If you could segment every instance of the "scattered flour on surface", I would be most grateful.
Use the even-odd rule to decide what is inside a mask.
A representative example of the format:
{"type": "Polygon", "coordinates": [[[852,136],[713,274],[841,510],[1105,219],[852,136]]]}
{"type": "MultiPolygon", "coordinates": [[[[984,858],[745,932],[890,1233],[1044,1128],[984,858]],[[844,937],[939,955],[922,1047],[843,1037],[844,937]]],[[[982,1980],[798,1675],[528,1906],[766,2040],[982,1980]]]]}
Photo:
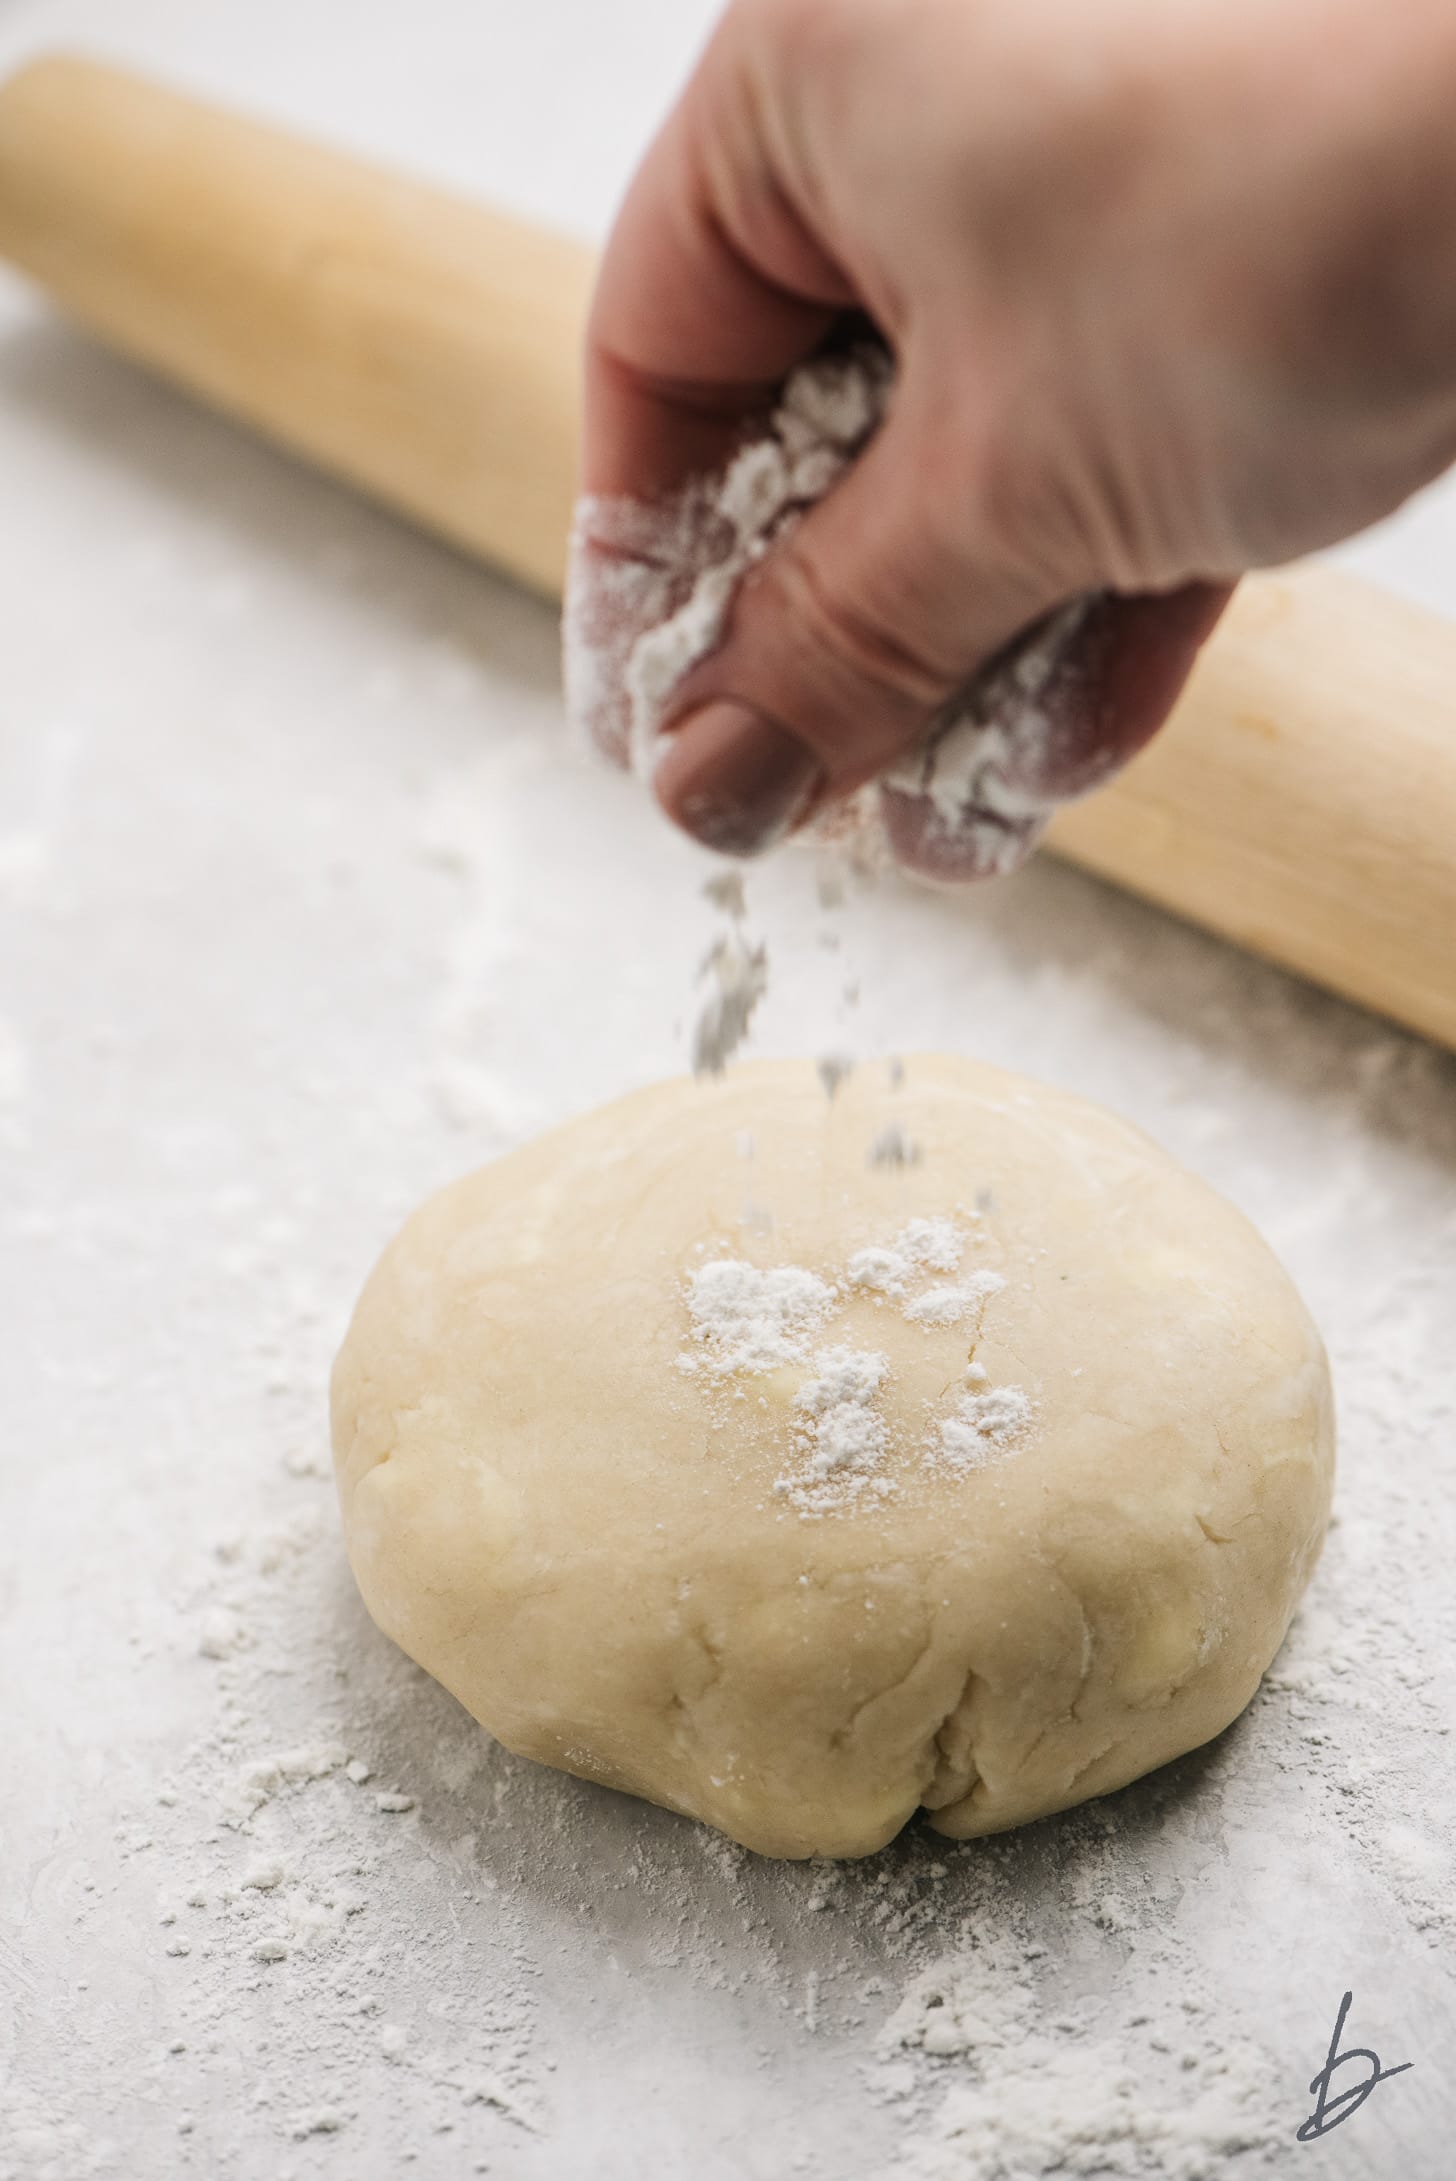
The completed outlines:
{"type": "MultiPolygon", "coordinates": [[[[1176,1942],[1162,1936],[1113,1876],[1114,1909],[1084,1901],[1085,1880],[1057,1910],[1062,1938],[1087,1915],[1105,1932],[1138,1929],[1144,1953],[1140,2002],[1118,2006],[1091,1999],[1049,2008],[1057,1970],[1048,1946],[1018,1933],[1018,1919],[993,1912],[958,1947],[924,1965],[910,1978],[878,2033],[869,2085],[881,2099],[907,2106],[911,2118],[886,2181],[1036,2181],[1056,2174],[1070,2181],[1224,2181],[1228,2174],[1274,2176],[1282,2171],[1293,2132],[1288,2096],[1305,2085],[1282,2079],[1267,2050],[1215,2018],[1176,1942]]],[[[1116,1823],[1094,1811],[1070,1823],[1081,1859],[1095,1868],[1094,1839],[1116,1833],[1116,1823]]],[[[1106,1849],[1108,1870],[1121,1874],[1125,1865],[1106,1849]]]]}
{"type": "Polygon", "coordinates": [[[276,1753],[254,1761],[244,1768],[237,1785],[236,1803],[246,1817],[254,1814],[276,1795],[287,1789],[321,1779],[347,1765],[350,1753],[342,1742],[324,1741],[314,1746],[276,1753]]]}
{"type": "MultiPolygon", "coordinates": [[[[325,2156],[376,2106],[377,2027],[386,2004],[407,2005],[420,2027],[386,2048],[397,2083],[390,2110],[422,2142],[448,2135],[469,2173],[484,2158],[495,2168],[510,2138],[539,2131],[549,2106],[537,2049],[537,2005],[522,1948],[527,1922],[479,1871],[468,1835],[426,1846],[414,1821],[415,1793],[359,1791],[379,1767],[350,1751],[355,1734],[384,1735],[392,1765],[428,1762],[429,1744],[410,1732],[411,1716],[434,1703],[428,1684],[393,1648],[369,1635],[350,1722],[342,1704],[361,1665],[356,1609],[339,1583],[341,1555],[327,1454],[300,1461],[295,1445],[277,1458],[282,1490],[309,1495],[306,1507],[221,1535],[174,1606],[177,1656],[192,1663],[212,1717],[163,1777],[137,1775],[144,1798],[123,1817],[106,1857],[76,1863],[77,1937],[84,1949],[101,1898],[127,1902],[128,1970],[148,1991],[130,2040],[126,2092],[119,2090],[114,2012],[95,2047],[56,2026],[66,2085],[47,2110],[0,2083],[0,2181],[88,2181],[141,2171],[247,2177],[298,2171],[286,2147],[316,2140],[325,2156]],[[138,2084],[174,2118],[177,2161],[129,2155],[138,2084]],[[93,2079],[110,2085],[117,2141],[59,2121],[93,2079]],[[461,1948],[460,1910],[484,1884],[492,1921],[489,1945],[461,1948]],[[238,2039],[259,2056],[257,2069],[237,2075],[238,2039]],[[441,1857],[442,1897],[430,1892],[427,1870],[441,1857]],[[168,2027],[153,2052],[145,2042],[157,2017],[168,2027]],[[146,1958],[148,1923],[156,1922],[156,1961],[146,1958]],[[200,1640],[225,1627],[228,1641],[200,1640]]],[[[471,1728],[466,1775],[491,1745],[471,1728]]]]}
{"type": "Polygon", "coordinates": [[[982,1943],[937,1960],[912,1979],[880,2032],[876,2049],[881,2061],[894,2061],[901,2053],[914,2050],[941,2060],[1004,2047],[1008,2041],[1023,2041],[1031,2032],[1036,1990],[1030,1976],[1034,1957],[1018,1950],[995,1949],[982,1943]]]}
{"type": "Polygon", "coordinates": [[[1219,2050],[1189,2080],[1180,2099],[1150,2100],[1145,2081],[1127,2063],[1133,2040],[1081,2038],[1064,2050],[1050,2049],[1042,2036],[997,2059],[982,2081],[956,2086],[946,2094],[931,2123],[911,2138],[890,2170],[892,2181],[1029,2181],[1053,2175],[1072,2181],[1222,2181],[1234,2159],[1284,2157],[1291,2131],[1277,2127],[1269,2063],[1256,2051],[1219,2050]]]}
{"type": "Polygon", "coordinates": [[[290,2131],[295,2139],[301,2141],[312,2135],[335,2135],[346,2129],[348,2117],[337,2107],[323,2105],[294,2116],[290,2131]]]}
{"type": "Polygon", "coordinates": [[[204,1616],[198,1638],[199,1655],[219,1661],[248,1642],[248,1631],[235,1614],[224,1608],[216,1608],[204,1616]]]}

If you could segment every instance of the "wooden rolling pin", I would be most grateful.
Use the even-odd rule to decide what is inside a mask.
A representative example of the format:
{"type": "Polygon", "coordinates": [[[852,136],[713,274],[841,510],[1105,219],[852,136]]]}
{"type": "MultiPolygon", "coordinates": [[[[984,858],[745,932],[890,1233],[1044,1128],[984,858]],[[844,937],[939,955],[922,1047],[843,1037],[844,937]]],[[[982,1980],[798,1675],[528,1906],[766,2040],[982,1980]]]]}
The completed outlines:
{"type": "MultiPolygon", "coordinates": [[[[85,326],[185,387],[539,589],[558,593],[575,475],[581,334],[592,271],[590,253],[560,238],[96,65],[59,57],[34,63],[0,89],[0,248],[85,326]]],[[[1050,845],[1076,862],[1442,1042],[1456,1047],[1456,627],[1345,576],[1310,567],[1246,582],[1166,730],[1117,782],[1058,817],[1050,845]]]]}
{"type": "Polygon", "coordinates": [[[581,331],[593,271],[584,247],[101,66],[60,56],[36,61],[0,87],[0,252],[48,289],[58,304],[108,343],[537,588],[558,594],[575,479],[581,331]]]}

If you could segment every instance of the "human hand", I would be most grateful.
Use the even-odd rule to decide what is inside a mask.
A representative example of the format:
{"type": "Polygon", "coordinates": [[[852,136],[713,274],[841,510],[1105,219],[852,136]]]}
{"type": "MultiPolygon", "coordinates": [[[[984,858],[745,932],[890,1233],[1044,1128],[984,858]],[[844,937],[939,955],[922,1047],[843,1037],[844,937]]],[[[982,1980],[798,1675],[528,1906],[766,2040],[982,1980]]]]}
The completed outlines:
{"type": "MultiPolygon", "coordinates": [[[[1413,0],[1397,24],[1350,0],[1184,0],[736,0],[634,182],[604,258],[589,336],[584,485],[597,503],[669,501],[689,478],[719,471],[767,413],[786,375],[852,315],[870,319],[898,365],[888,417],[825,497],[786,528],[742,583],[717,646],[672,689],[655,788],[667,812],[713,845],[745,853],[886,772],[1011,640],[1072,598],[1099,593],[1046,688],[1055,731],[1024,747],[1002,850],[1035,838],[1037,810],[1106,776],[1160,725],[1238,572],[1323,545],[1386,512],[1456,454],[1456,283],[1437,274],[1456,222],[1456,158],[1449,147],[1456,41],[1443,0],[1413,0]]],[[[900,860],[950,878],[1006,866],[976,826],[949,829],[903,792],[885,799],[900,860]]],[[[594,535],[589,508],[576,584],[589,588],[622,557],[622,533],[594,535]]],[[[599,739],[619,742],[609,690],[586,700],[599,739]]]]}

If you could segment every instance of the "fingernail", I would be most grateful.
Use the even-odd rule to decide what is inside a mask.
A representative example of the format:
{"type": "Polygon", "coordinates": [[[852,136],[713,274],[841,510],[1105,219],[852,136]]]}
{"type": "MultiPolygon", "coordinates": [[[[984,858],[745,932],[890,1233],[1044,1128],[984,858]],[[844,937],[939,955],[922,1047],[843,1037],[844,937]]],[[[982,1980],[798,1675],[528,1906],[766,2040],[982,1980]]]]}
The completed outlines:
{"type": "Polygon", "coordinates": [[[761,854],[787,833],[806,810],[822,776],[818,760],[794,735],[749,707],[729,700],[707,704],[672,734],[654,776],[654,789],[666,814],[701,843],[721,853],[744,857],[761,854]]]}

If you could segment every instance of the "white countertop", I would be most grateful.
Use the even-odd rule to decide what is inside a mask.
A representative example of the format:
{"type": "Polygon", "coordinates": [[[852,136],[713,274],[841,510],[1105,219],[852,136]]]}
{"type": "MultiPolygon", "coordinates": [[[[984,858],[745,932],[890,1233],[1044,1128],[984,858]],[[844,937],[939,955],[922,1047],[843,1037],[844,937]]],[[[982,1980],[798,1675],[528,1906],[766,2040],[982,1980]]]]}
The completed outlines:
{"type": "MultiPolygon", "coordinates": [[[[1329,1339],[1343,1411],[1339,1520],[1297,1628],[1256,1706],[1217,1743],[1099,1806],[955,1851],[916,1829],[883,1857],[838,1873],[757,1863],[687,1823],[508,1758],[372,1629],[350,1588],[325,1468],[324,1377],[359,1281],[396,1221],[428,1188],[558,1118],[683,1065],[692,976],[712,921],[696,892],[705,867],[631,788],[571,754],[560,726],[555,631],[547,610],[89,346],[0,274],[0,1730],[0,2178],[123,2176],[664,2176],[999,2181],[1038,2093],[1064,2136],[1080,2096],[1106,2155],[1044,2172],[1193,2175],[1199,2153],[1121,2127],[1114,2075],[1134,2112],[1199,2112],[1210,2065],[1254,2084],[1281,2151],[1217,2153],[1208,2173],[1436,2181],[1450,2161],[1456,1620],[1456,1061],[1051,862],[963,901],[885,884],[826,921],[805,859],[782,858],[749,885],[776,966],[756,1051],[963,1049],[1081,1090],[1124,1111],[1240,1203],[1282,1252],[1329,1339]],[[1345,1989],[1356,1994],[1346,2040],[1412,2065],[1323,2143],[1294,2142],[1345,1989]],[[923,1985],[958,1962],[955,2051],[927,2054],[923,1985]]],[[[371,0],[0,0],[0,67],[48,45],[88,46],[583,232],[596,233],[711,11],[701,0],[537,0],[533,8],[371,0]]],[[[1349,557],[1456,613],[1456,491],[1443,488],[1349,557]]]]}

